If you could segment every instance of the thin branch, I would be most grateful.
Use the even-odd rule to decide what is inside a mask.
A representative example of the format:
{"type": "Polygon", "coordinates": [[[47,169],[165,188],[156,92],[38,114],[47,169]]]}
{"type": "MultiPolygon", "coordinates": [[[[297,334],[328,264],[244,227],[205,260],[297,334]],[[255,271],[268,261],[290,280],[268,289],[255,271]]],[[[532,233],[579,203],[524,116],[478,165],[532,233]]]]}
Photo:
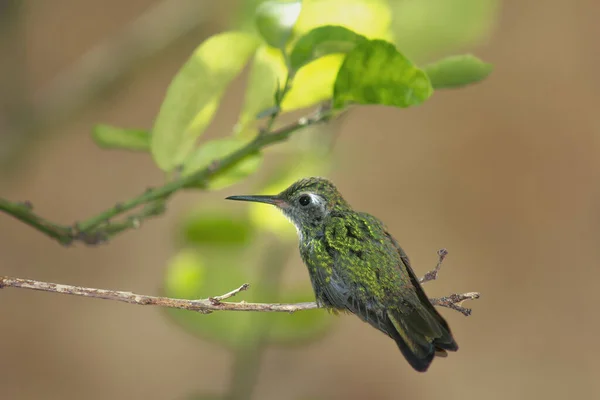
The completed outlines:
{"type": "Polygon", "coordinates": [[[331,110],[319,108],[316,112],[293,123],[276,130],[258,135],[243,147],[212,163],[207,167],[187,176],[180,177],[156,188],[150,188],[132,199],[116,204],[112,207],[84,221],[68,225],[55,224],[34,213],[30,203],[12,202],[0,198],[0,211],[10,215],[27,224],[62,244],[69,245],[77,241],[89,245],[96,245],[104,243],[117,234],[129,229],[139,227],[143,220],[161,214],[165,211],[164,202],[173,194],[182,189],[199,185],[205,183],[213,176],[240,161],[247,156],[273,144],[285,141],[289,136],[303,128],[328,120],[331,116],[331,110]],[[145,206],[139,213],[130,215],[122,220],[114,221],[115,217],[119,217],[141,206],[145,206]]]}
{"type": "Polygon", "coordinates": [[[432,270],[428,272],[422,277],[419,280],[420,283],[425,283],[429,281],[436,280],[437,278],[443,262],[448,253],[449,252],[445,249],[439,249],[437,255],[438,253],[438,262],[435,268],[432,270]]]}
{"type": "Polygon", "coordinates": [[[466,316],[470,316],[472,311],[471,309],[462,306],[462,302],[466,300],[474,300],[480,298],[480,293],[476,292],[468,292],[461,294],[453,294],[439,298],[434,298],[430,299],[432,304],[449,308],[459,312],[466,316]]]}
{"type": "MultiPolygon", "coordinates": [[[[461,305],[466,300],[474,300],[480,298],[480,293],[476,292],[470,292],[462,294],[451,294],[451,295],[439,298],[434,298],[430,299],[432,304],[449,308],[462,313],[463,315],[467,316],[471,315],[472,310],[461,305]]],[[[448,254],[447,249],[441,249],[437,251],[438,257],[438,261],[434,269],[426,273],[423,277],[419,278],[419,283],[424,283],[438,279],[437,278],[443,262],[448,254]]]]}
{"type": "MultiPolygon", "coordinates": [[[[179,299],[144,295],[121,291],[83,287],[38,281],[20,278],[0,277],[0,289],[12,287],[86,297],[117,301],[131,304],[156,306],[189,310],[206,314],[215,311],[244,311],[267,312],[286,312],[290,313],[319,308],[315,302],[284,304],[234,302],[222,302],[221,300],[229,298],[249,288],[249,284],[245,284],[237,289],[223,295],[205,299],[193,300],[179,299]]],[[[464,294],[454,294],[444,297],[431,299],[432,304],[450,308],[461,312],[465,315],[470,315],[470,310],[466,314],[458,304],[465,300],[480,298],[478,293],[466,293],[464,294]]]]}
{"type": "Polygon", "coordinates": [[[222,296],[204,299],[194,300],[178,299],[137,294],[130,292],[83,287],[38,281],[26,279],[6,277],[0,277],[0,288],[19,288],[79,296],[110,300],[132,304],[157,306],[189,310],[204,313],[210,313],[214,311],[248,311],[271,312],[292,312],[317,308],[316,303],[312,302],[290,304],[242,303],[221,302],[219,298],[228,298],[249,287],[248,283],[239,288],[222,296]]]}
{"type": "Polygon", "coordinates": [[[220,296],[210,297],[208,299],[211,303],[216,305],[222,303],[222,300],[224,300],[232,297],[243,291],[245,291],[251,286],[247,283],[244,284],[238,288],[225,294],[220,296]]]}
{"type": "Polygon", "coordinates": [[[10,202],[4,199],[0,198],[0,210],[12,216],[22,222],[30,226],[65,245],[71,243],[73,232],[71,227],[55,224],[37,215],[32,212],[33,206],[28,202],[10,202]]]}

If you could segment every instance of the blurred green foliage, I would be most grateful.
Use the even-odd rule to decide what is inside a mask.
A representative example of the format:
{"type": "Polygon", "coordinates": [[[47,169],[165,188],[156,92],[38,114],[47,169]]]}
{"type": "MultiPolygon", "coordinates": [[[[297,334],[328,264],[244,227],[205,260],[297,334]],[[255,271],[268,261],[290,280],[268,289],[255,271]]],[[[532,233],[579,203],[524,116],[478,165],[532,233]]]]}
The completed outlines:
{"type": "Polygon", "coordinates": [[[493,66],[480,60],[472,55],[463,55],[459,56],[453,56],[445,58],[439,61],[425,66],[424,69],[430,79],[432,86],[436,89],[461,87],[470,84],[483,80],[492,72],[493,66]]]}
{"type": "Polygon", "coordinates": [[[252,235],[255,233],[246,216],[239,216],[232,213],[231,210],[219,209],[208,209],[204,207],[199,207],[192,211],[182,219],[181,226],[181,235],[185,243],[189,244],[209,246],[245,246],[252,239],[252,235]]]}
{"type": "Polygon", "coordinates": [[[239,74],[249,58],[254,52],[259,43],[255,36],[241,32],[226,32],[215,35],[200,44],[191,57],[184,65],[170,84],[152,130],[151,152],[156,163],[163,171],[170,171],[183,164],[194,148],[198,138],[204,131],[212,119],[218,107],[220,99],[231,80],[239,74]]]}
{"type": "Polygon", "coordinates": [[[96,144],[101,147],[107,149],[119,149],[135,151],[149,151],[151,138],[150,134],[147,130],[133,129],[127,129],[101,124],[100,124],[95,126],[92,133],[92,137],[96,144]]]}
{"type": "MultiPolygon", "coordinates": [[[[194,173],[209,166],[214,162],[232,153],[245,145],[245,141],[234,138],[225,138],[216,140],[209,141],[199,148],[195,149],[184,165],[182,171],[182,175],[189,175],[194,173]]],[[[200,186],[212,189],[221,189],[231,185],[245,178],[255,172],[260,166],[263,158],[261,153],[255,152],[248,155],[234,165],[221,170],[213,176],[208,185],[200,186]]]]}
{"type": "MultiPolygon", "coordinates": [[[[250,281],[249,276],[240,264],[241,259],[235,250],[231,251],[212,252],[211,255],[203,255],[201,249],[185,248],[175,255],[168,265],[164,290],[166,296],[178,298],[191,299],[207,298],[207,293],[220,294],[226,293],[246,282],[250,281]]],[[[166,312],[186,330],[205,339],[211,340],[232,348],[251,342],[250,338],[259,327],[251,323],[254,313],[214,313],[206,315],[184,310],[176,310],[170,309],[166,312]]],[[[253,294],[251,291],[238,295],[249,301],[253,294]]]]}
{"type": "MultiPolygon", "coordinates": [[[[402,108],[422,104],[436,89],[459,87],[482,80],[491,72],[491,66],[470,55],[449,57],[422,67],[414,62],[429,58],[434,54],[469,45],[485,37],[492,28],[498,0],[279,0],[242,1],[242,17],[236,22],[236,30],[215,35],[202,42],[172,81],[151,132],[123,129],[100,124],[94,131],[94,140],[103,147],[150,151],[158,167],[172,179],[209,168],[259,135],[269,135],[257,128],[259,122],[270,129],[279,114],[329,101],[340,111],[350,105],[375,104],[402,108]],[[204,142],[198,140],[214,116],[226,88],[248,63],[250,68],[243,104],[236,127],[230,136],[204,142]]],[[[296,238],[294,228],[275,208],[259,204],[248,204],[244,214],[235,214],[228,208],[202,204],[183,218],[179,227],[180,248],[167,267],[164,290],[166,296],[193,299],[223,294],[246,282],[252,283],[252,289],[237,296],[245,301],[268,302],[298,302],[315,300],[308,279],[296,287],[281,289],[281,272],[296,238]],[[254,250],[261,247],[265,250],[261,256],[254,250]]],[[[271,343],[290,344],[313,340],[326,332],[333,320],[324,310],[307,311],[293,315],[281,314],[218,312],[207,315],[181,310],[167,310],[168,315],[187,331],[240,353],[245,347],[271,343]]],[[[329,144],[322,137],[288,149],[285,160],[276,165],[260,183],[252,186],[251,194],[277,194],[299,177],[327,174],[331,161],[320,151],[329,144]]],[[[217,190],[241,181],[255,173],[260,167],[264,155],[254,151],[229,167],[210,176],[198,189],[217,190]]]]}

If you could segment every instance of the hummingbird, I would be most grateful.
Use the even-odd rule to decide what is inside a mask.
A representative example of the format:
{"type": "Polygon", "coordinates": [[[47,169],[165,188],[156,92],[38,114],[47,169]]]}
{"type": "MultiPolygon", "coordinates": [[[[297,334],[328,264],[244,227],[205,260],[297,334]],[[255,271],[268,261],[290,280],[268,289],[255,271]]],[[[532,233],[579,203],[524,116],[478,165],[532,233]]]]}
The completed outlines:
{"type": "Polygon", "coordinates": [[[264,203],[276,206],[295,225],[298,234],[300,255],[307,268],[318,305],[336,314],[340,312],[351,313],[393,339],[408,362],[416,371],[425,372],[436,356],[447,356],[447,351],[457,351],[458,347],[447,323],[430,302],[413,271],[407,255],[382,222],[370,214],[354,211],[341,195],[333,183],[324,178],[312,177],[298,180],[278,195],[253,195],[231,196],[225,199],[264,203]]]}

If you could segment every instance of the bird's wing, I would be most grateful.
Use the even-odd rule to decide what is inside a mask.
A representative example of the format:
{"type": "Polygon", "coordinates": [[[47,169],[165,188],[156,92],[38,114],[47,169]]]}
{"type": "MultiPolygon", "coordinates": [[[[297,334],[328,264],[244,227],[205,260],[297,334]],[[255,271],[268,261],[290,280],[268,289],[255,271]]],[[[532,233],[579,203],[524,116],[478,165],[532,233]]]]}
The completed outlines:
{"type": "Polygon", "coordinates": [[[335,227],[333,236],[338,235],[343,238],[337,240],[346,240],[342,248],[349,248],[349,251],[339,256],[334,265],[333,271],[338,273],[336,286],[350,288],[345,292],[347,309],[356,314],[362,319],[393,338],[404,355],[414,368],[421,371],[426,370],[438,349],[453,350],[457,348],[447,323],[430,302],[411,267],[408,257],[380,220],[366,213],[356,213],[351,216],[340,217],[341,222],[330,224],[335,227]],[[341,266],[355,265],[355,268],[336,268],[337,264],[341,266]],[[345,232],[345,237],[339,232],[345,232]]]}
{"type": "MultiPolygon", "coordinates": [[[[432,304],[423,289],[410,264],[408,256],[383,224],[381,222],[381,227],[390,244],[395,248],[400,258],[401,262],[398,266],[400,270],[405,271],[410,280],[410,284],[414,291],[413,291],[422,307],[416,308],[412,308],[407,314],[406,310],[397,310],[400,312],[392,312],[390,316],[395,326],[400,324],[412,330],[420,333],[425,337],[431,340],[434,345],[439,349],[452,351],[456,351],[458,347],[451,333],[449,326],[445,320],[438,312],[432,304]]],[[[377,218],[364,214],[373,219],[377,218]]],[[[410,297],[411,301],[414,301],[414,297],[410,297]]]]}

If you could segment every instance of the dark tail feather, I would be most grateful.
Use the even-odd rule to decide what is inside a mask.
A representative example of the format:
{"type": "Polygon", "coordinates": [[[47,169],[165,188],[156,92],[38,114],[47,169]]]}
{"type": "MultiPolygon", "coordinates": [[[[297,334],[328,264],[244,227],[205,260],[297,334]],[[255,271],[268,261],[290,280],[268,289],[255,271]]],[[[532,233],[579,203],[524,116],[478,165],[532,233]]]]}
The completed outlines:
{"type": "Polygon", "coordinates": [[[388,333],[396,342],[402,353],[412,367],[416,370],[422,372],[426,371],[433,360],[434,356],[439,356],[443,357],[447,356],[447,351],[456,351],[458,347],[451,334],[448,326],[446,322],[428,301],[425,305],[425,309],[414,310],[408,315],[398,312],[388,312],[387,315],[389,319],[388,329],[388,333]]]}
{"type": "MultiPolygon", "coordinates": [[[[409,314],[398,312],[393,313],[387,312],[390,324],[389,334],[395,341],[408,362],[418,371],[423,372],[427,370],[435,355],[446,357],[448,351],[458,351],[458,346],[453,337],[448,324],[431,303],[411,268],[406,256],[404,255],[407,271],[418,298],[421,307],[413,309],[409,314]]],[[[401,255],[404,252],[400,249],[401,255]]]]}

